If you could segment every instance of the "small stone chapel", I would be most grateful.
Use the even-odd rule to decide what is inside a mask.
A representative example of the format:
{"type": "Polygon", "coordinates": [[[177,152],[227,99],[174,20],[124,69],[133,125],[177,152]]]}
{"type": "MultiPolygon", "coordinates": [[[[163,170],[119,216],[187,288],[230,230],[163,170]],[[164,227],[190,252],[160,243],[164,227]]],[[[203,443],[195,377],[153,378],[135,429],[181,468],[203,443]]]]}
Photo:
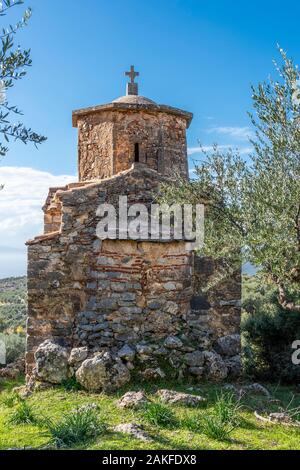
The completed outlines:
{"type": "Polygon", "coordinates": [[[135,203],[152,204],[161,185],[177,174],[188,179],[188,165],[186,132],[193,117],[191,113],[169,106],[159,104],[138,94],[137,74],[132,66],[130,70],[126,95],[106,104],[73,111],[73,126],[78,128],[78,163],[79,181],[60,188],[50,188],[44,208],[44,234],[28,241],[28,307],[26,363],[27,379],[50,383],[59,383],[73,374],[86,389],[97,390],[120,387],[134,376],[140,376],[147,380],[154,380],[169,374],[179,378],[188,377],[218,381],[240,374],[240,326],[241,272],[235,272],[230,279],[213,282],[217,268],[212,260],[203,258],[187,250],[185,241],[105,239],[98,239],[96,232],[98,222],[97,209],[102,202],[117,205],[120,194],[128,197],[128,205],[135,203]]]}

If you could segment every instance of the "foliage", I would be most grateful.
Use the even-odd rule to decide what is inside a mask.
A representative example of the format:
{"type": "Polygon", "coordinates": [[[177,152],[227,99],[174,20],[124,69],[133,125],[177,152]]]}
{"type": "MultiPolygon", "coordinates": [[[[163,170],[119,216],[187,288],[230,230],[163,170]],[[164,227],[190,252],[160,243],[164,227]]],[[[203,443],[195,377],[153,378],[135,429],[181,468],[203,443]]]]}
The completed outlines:
{"type": "Polygon", "coordinates": [[[234,398],[233,394],[222,391],[217,397],[213,410],[204,416],[201,425],[202,432],[209,437],[219,440],[228,440],[231,434],[238,426],[240,422],[239,412],[242,410],[240,403],[234,398]]]}
{"type": "Polygon", "coordinates": [[[3,396],[1,403],[5,406],[9,408],[13,408],[14,406],[22,401],[21,396],[14,392],[3,396]]]}
{"type": "Polygon", "coordinates": [[[45,421],[47,428],[47,432],[51,437],[52,442],[56,445],[57,448],[70,447],[83,444],[105,432],[106,428],[105,424],[99,420],[96,410],[90,407],[81,407],[83,408],[78,408],[70,412],[63,415],[62,419],[56,422],[49,419],[45,421]]]}
{"type": "Polygon", "coordinates": [[[222,423],[238,425],[239,423],[239,412],[241,411],[242,407],[239,400],[237,400],[232,393],[228,392],[221,391],[221,393],[217,395],[217,399],[214,408],[215,415],[219,418],[222,423]]]}
{"type": "Polygon", "coordinates": [[[64,380],[61,385],[62,388],[67,391],[75,391],[82,390],[82,386],[77,382],[76,377],[73,376],[69,378],[64,380]]]}
{"type": "Polygon", "coordinates": [[[19,425],[32,424],[34,425],[38,423],[37,417],[36,416],[31,405],[29,404],[24,400],[22,400],[17,406],[11,414],[11,415],[9,419],[9,424],[19,425]]]}
{"type": "Polygon", "coordinates": [[[186,429],[187,429],[192,432],[201,432],[201,415],[199,414],[193,415],[187,414],[182,418],[181,422],[181,426],[186,429]]]}
{"type": "Polygon", "coordinates": [[[7,364],[13,363],[14,362],[18,359],[22,357],[24,357],[25,351],[25,344],[26,342],[25,335],[13,334],[8,334],[8,335],[0,333],[0,341],[1,341],[5,343],[6,351],[6,360],[7,364]]]}
{"type": "Polygon", "coordinates": [[[261,269],[261,274],[276,286],[280,305],[285,309],[291,311],[300,311],[298,303],[300,276],[300,113],[299,99],[295,99],[295,87],[300,75],[292,60],[287,57],[284,51],[280,50],[282,61],[281,67],[276,65],[279,76],[277,82],[270,78],[268,82],[252,88],[252,96],[255,115],[250,114],[250,118],[255,130],[255,137],[251,141],[254,151],[245,161],[234,148],[225,153],[216,146],[210,154],[203,149],[203,159],[195,166],[195,179],[189,182],[179,178],[174,184],[163,186],[163,201],[171,203],[177,202],[202,203],[206,204],[205,219],[205,242],[202,250],[203,254],[218,259],[227,259],[229,275],[232,266],[240,263],[240,249],[244,260],[250,262],[261,269]]]}
{"type": "Polygon", "coordinates": [[[159,403],[151,403],[145,406],[143,413],[143,418],[151,424],[158,427],[162,426],[163,427],[170,428],[174,427],[178,424],[174,412],[169,407],[163,404],[159,403]]]}
{"type": "Polygon", "coordinates": [[[225,441],[229,439],[230,435],[239,424],[241,420],[239,414],[243,410],[240,404],[231,393],[221,391],[221,393],[217,395],[217,399],[212,409],[203,415],[201,412],[191,416],[185,416],[182,421],[182,425],[189,430],[193,432],[203,433],[210,438],[225,441]]]}
{"type": "MultiPolygon", "coordinates": [[[[22,50],[19,46],[15,48],[15,37],[18,31],[27,25],[30,19],[32,12],[28,7],[23,14],[22,19],[15,24],[3,27],[0,36],[1,43],[0,50],[0,62],[1,66],[0,71],[0,131],[5,143],[0,142],[0,156],[5,156],[8,151],[7,143],[12,139],[21,141],[25,144],[32,142],[36,146],[46,140],[46,138],[38,134],[20,122],[15,123],[15,117],[22,115],[21,111],[16,105],[11,105],[7,99],[7,91],[13,87],[20,80],[27,74],[27,69],[32,65],[32,61],[30,57],[30,50],[22,50]]],[[[25,2],[22,0],[3,0],[0,5],[0,16],[3,17],[14,7],[20,6],[25,2]]]]}
{"type": "Polygon", "coordinates": [[[243,306],[244,311],[241,326],[242,330],[243,358],[245,373],[258,380],[266,380],[287,382],[292,383],[299,380],[300,376],[300,368],[292,363],[292,355],[294,351],[292,347],[293,342],[300,337],[300,318],[298,312],[289,312],[279,306],[276,301],[277,293],[273,285],[263,282],[260,275],[252,277],[244,276],[243,289],[244,293],[243,306]]]}
{"type": "Polygon", "coordinates": [[[24,334],[26,321],[27,309],[26,277],[22,277],[18,278],[0,279],[0,332],[7,333],[7,334],[12,333],[24,334]]]}
{"type": "Polygon", "coordinates": [[[229,440],[232,433],[237,426],[233,423],[223,422],[219,416],[215,413],[211,413],[203,417],[201,425],[201,430],[207,437],[218,440],[223,441],[229,440]]]}

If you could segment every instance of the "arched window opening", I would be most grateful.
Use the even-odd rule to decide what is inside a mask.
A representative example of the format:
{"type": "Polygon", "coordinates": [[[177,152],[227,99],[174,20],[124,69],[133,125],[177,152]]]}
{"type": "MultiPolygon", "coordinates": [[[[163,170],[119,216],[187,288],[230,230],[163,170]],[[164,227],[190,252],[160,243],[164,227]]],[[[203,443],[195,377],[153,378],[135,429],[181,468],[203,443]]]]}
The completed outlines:
{"type": "Polygon", "coordinates": [[[134,160],[135,162],[139,162],[140,160],[139,144],[137,143],[135,143],[134,152],[134,160]]]}

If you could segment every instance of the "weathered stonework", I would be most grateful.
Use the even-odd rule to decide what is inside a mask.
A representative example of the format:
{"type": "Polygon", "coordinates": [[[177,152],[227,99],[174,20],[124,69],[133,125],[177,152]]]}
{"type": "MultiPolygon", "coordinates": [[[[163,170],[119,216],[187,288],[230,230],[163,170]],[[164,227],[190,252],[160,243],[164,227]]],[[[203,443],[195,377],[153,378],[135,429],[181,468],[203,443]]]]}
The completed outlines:
{"type": "Polygon", "coordinates": [[[158,105],[144,98],[140,100],[136,99],[133,103],[126,98],[110,104],[73,112],[73,125],[78,127],[79,169],[79,177],[81,181],[107,178],[129,169],[134,161],[135,146],[138,145],[139,151],[139,161],[164,175],[173,176],[177,173],[187,178],[188,174],[187,157],[186,131],[191,119],[191,114],[170,107],[158,105]]]}
{"type": "Polygon", "coordinates": [[[219,338],[239,334],[240,305],[240,278],[238,274],[224,285],[219,285],[211,298],[202,292],[214,270],[207,260],[201,260],[188,250],[185,241],[137,240],[100,240],[96,233],[100,217],[96,214],[100,203],[110,203],[118,207],[119,195],[128,196],[128,205],[138,202],[150,206],[159,190],[160,185],[177,172],[187,178],[186,130],[192,116],[184,111],[158,105],[140,96],[129,96],[107,105],[75,112],[72,119],[79,131],[79,182],[63,188],[51,188],[44,209],[45,228],[44,234],[28,242],[28,312],[26,365],[28,380],[35,378],[52,377],[51,354],[43,357],[43,350],[56,351],[55,346],[44,343],[36,355],[37,348],[48,339],[64,349],[64,375],[75,375],[86,387],[94,390],[107,389],[109,382],[115,387],[128,381],[132,374],[139,374],[147,380],[163,377],[170,368],[177,377],[191,376],[198,380],[204,377],[222,381],[237,365],[239,337],[231,337],[218,343],[219,338]],[[94,363],[99,375],[95,378],[91,372],[94,363]],[[136,147],[139,143],[138,153],[139,161],[134,163],[136,147]],[[40,369],[45,362],[51,374],[40,369]]]}

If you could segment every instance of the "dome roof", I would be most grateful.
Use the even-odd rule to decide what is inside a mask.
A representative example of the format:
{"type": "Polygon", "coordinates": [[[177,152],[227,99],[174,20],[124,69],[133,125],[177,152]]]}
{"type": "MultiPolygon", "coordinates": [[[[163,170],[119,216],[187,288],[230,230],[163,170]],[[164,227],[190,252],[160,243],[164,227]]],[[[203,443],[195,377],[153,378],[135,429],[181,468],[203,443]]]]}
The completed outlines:
{"type": "Polygon", "coordinates": [[[112,101],[112,103],[122,103],[142,105],[156,105],[156,103],[152,100],[142,96],[138,95],[126,95],[121,97],[120,97],[112,101]]]}

